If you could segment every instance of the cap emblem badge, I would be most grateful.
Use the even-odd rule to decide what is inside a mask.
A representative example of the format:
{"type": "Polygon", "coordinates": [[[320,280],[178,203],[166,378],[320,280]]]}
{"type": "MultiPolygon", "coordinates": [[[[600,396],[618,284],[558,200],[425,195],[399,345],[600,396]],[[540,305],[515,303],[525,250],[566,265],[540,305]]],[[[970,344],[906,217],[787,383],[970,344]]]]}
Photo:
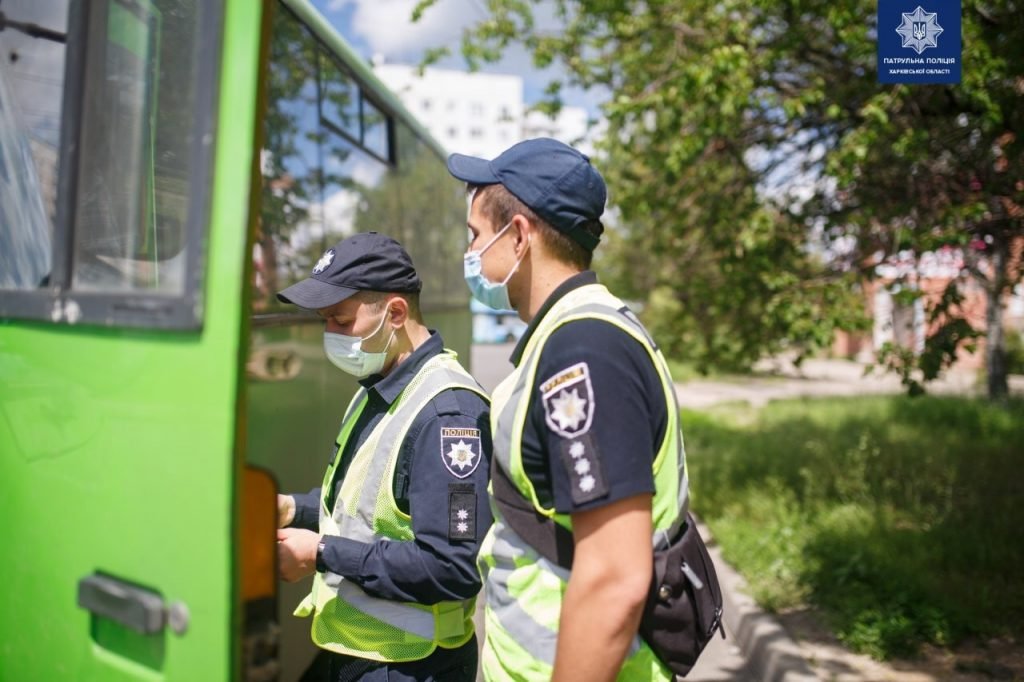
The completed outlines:
{"type": "Polygon", "coordinates": [[[323,254],[314,267],[312,271],[313,274],[319,274],[325,270],[332,262],[335,254],[333,249],[330,249],[323,254]]]}

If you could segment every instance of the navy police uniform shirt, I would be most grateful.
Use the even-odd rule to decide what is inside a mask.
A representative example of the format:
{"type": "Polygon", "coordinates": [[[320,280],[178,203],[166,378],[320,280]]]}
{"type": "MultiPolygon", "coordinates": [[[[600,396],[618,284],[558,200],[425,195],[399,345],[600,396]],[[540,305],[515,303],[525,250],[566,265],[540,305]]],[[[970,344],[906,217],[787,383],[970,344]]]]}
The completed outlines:
{"type": "MultiPolygon", "coordinates": [[[[480,580],[475,561],[478,546],[492,522],[487,496],[491,445],[488,403],[478,394],[462,389],[449,389],[437,395],[414,419],[401,449],[392,486],[398,506],[410,515],[415,538],[412,542],[388,541],[365,543],[342,537],[326,536],[323,560],[330,571],[350,579],[372,595],[381,598],[426,604],[470,598],[479,592],[480,580]]],[[[352,457],[426,361],[444,351],[441,336],[432,330],[429,338],[386,376],[374,375],[359,382],[367,389],[368,402],[352,431],[333,482],[330,503],[331,507],[352,457]]],[[[295,497],[297,513],[291,526],[318,530],[320,488],[295,497]]]]}
{"type": "MultiPolygon", "coordinates": [[[[542,350],[522,441],[522,455],[525,472],[535,487],[541,505],[569,514],[603,506],[638,494],[654,492],[652,465],[667,427],[668,415],[661,380],[645,348],[625,331],[603,320],[582,319],[568,322],[552,333],[542,350]]],[[[596,274],[587,270],[568,279],[549,296],[518,343],[511,359],[518,367],[527,342],[542,318],[559,299],[578,287],[597,282],[596,274]]]]}

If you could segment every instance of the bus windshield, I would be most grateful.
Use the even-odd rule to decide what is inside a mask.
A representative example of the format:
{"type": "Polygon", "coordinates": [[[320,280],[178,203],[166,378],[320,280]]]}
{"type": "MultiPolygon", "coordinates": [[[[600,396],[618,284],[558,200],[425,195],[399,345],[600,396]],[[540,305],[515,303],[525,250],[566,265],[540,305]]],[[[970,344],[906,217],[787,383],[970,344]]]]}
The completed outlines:
{"type": "Polygon", "coordinates": [[[0,29],[0,289],[33,289],[47,285],[51,268],[53,230],[55,217],[57,163],[65,46],[62,40],[67,21],[68,0],[8,0],[4,3],[0,29]]]}

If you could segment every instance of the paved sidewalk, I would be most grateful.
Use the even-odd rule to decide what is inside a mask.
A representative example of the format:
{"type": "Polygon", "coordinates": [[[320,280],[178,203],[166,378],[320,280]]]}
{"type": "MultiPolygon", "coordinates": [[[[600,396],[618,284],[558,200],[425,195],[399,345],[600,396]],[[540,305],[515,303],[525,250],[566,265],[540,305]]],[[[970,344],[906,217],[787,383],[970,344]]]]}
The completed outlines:
{"type": "Polygon", "coordinates": [[[718,638],[719,648],[706,648],[694,670],[686,677],[685,681],[716,682],[720,680],[762,682],[815,682],[820,679],[811,669],[803,652],[776,619],[764,612],[748,594],[745,580],[722,558],[720,550],[708,528],[698,521],[698,528],[707,543],[722,588],[724,617],[729,645],[734,652],[731,658],[724,658],[719,650],[724,642],[718,638]],[[706,671],[712,671],[722,676],[708,675],[706,671]],[[741,666],[733,667],[735,661],[741,661],[741,666]]]}
{"type": "MultiPolygon", "coordinates": [[[[897,376],[878,369],[866,374],[869,366],[854,361],[826,359],[808,359],[798,368],[783,360],[761,362],[756,368],[758,374],[717,379],[700,379],[677,383],[677,394],[682,407],[701,409],[723,402],[746,401],[757,408],[772,400],[804,397],[845,396],[900,393],[905,391],[897,376]]],[[[974,371],[954,371],[927,385],[926,390],[932,394],[981,395],[984,389],[977,381],[974,371]]],[[[1012,393],[1024,393],[1024,376],[1010,376],[1010,387],[1012,393]]]]}

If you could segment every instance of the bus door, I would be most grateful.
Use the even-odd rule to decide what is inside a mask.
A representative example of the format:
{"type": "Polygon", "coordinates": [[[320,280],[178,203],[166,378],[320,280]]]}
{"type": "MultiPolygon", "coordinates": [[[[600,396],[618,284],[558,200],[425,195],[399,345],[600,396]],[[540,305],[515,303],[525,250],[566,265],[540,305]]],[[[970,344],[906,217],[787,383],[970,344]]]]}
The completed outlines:
{"type": "Polygon", "coordinates": [[[243,467],[244,433],[240,374],[244,355],[247,227],[262,5],[245,0],[3,0],[0,6],[0,479],[5,551],[0,567],[0,680],[217,680],[274,678],[274,486],[267,478],[243,467]]]}

